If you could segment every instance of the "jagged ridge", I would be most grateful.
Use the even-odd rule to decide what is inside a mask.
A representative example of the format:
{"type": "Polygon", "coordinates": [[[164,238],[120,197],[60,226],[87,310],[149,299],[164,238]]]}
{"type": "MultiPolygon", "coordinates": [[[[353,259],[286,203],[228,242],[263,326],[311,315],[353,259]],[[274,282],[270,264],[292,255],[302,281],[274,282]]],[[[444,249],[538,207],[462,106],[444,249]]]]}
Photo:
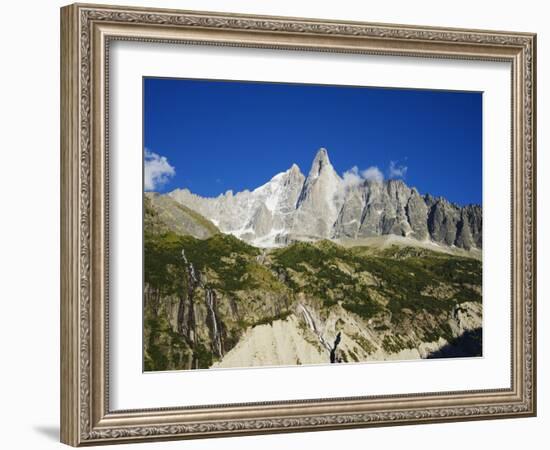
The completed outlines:
{"type": "Polygon", "coordinates": [[[296,241],[313,241],[323,239],[351,240],[368,237],[392,234],[468,249],[482,247],[482,210],[480,205],[459,206],[443,198],[420,194],[417,189],[408,187],[402,180],[392,179],[387,181],[365,180],[351,184],[344,182],[331,165],[327,150],[322,147],[317,153],[307,177],[302,174],[298,166],[294,164],[290,169],[273,177],[269,182],[252,191],[247,190],[234,194],[231,190],[215,198],[203,198],[185,189],[176,189],[167,195],[181,204],[198,212],[217,225],[222,232],[232,234],[247,242],[260,247],[280,246],[296,241]]]}

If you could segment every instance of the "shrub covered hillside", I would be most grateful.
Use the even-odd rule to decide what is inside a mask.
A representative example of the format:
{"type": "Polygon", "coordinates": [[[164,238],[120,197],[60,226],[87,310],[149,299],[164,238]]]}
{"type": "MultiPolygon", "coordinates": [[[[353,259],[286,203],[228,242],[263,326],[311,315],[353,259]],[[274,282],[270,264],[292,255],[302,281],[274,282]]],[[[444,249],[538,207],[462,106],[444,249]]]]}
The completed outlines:
{"type": "MultiPolygon", "coordinates": [[[[283,248],[266,250],[251,246],[232,236],[219,233],[207,222],[210,237],[203,239],[178,233],[162,219],[146,198],[145,204],[144,269],[144,363],[146,371],[206,368],[213,366],[239,365],[245,352],[264,352],[263,358],[247,355],[249,364],[270,364],[269,352],[292,353],[299,347],[306,356],[276,355],[271,365],[286,360],[299,364],[330,362],[350,362],[383,359],[428,357],[444,347],[451,346],[467,332],[481,329],[481,261],[413,247],[394,247],[378,250],[368,247],[345,248],[329,241],[295,243],[283,248]],[[259,349],[251,340],[273,335],[274,342],[259,349]],[[280,328],[282,333],[295,335],[292,342],[276,337],[280,328]]],[[[468,356],[479,356],[481,347],[477,344],[468,356]]]]}

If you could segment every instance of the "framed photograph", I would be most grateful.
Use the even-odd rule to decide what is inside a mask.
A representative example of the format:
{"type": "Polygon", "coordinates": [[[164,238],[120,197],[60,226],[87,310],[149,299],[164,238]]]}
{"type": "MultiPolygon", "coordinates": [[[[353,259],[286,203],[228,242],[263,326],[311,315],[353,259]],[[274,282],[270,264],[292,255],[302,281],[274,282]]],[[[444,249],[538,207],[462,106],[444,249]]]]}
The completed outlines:
{"type": "Polygon", "coordinates": [[[458,29],[75,4],[61,9],[61,241],[61,441],[69,445],[83,445],[532,416],[536,414],[535,283],[536,222],[535,149],[536,35],[529,33],[458,29]]]}

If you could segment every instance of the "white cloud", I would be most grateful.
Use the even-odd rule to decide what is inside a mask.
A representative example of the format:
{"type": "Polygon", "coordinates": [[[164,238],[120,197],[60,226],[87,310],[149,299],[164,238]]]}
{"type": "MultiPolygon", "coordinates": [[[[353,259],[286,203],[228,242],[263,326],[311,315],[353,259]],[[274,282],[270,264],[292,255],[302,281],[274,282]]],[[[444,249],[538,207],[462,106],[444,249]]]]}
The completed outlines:
{"type": "Polygon", "coordinates": [[[145,151],[144,164],[144,189],[147,191],[152,191],[156,189],[167,182],[169,178],[175,175],[175,168],[171,166],[166,157],[157,154],[146,149],[145,151]]]}
{"type": "Polygon", "coordinates": [[[384,176],[382,172],[379,168],[375,166],[372,166],[361,172],[362,177],[366,180],[378,182],[380,182],[380,183],[384,181],[384,176]]]}
{"type": "MultiPolygon", "coordinates": [[[[349,189],[354,187],[367,181],[382,183],[385,179],[384,174],[377,166],[372,166],[360,171],[356,165],[342,174],[342,193],[339,195],[345,195],[344,193],[349,189]]],[[[408,168],[406,165],[401,165],[396,161],[390,161],[389,167],[387,173],[390,178],[405,178],[408,168]]]]}
{"type": "Polygon", "coordinates": [[[363,181],[357,166],[355,166],[350,169],[344,172],[342,176],[343,183],[343,187],[346,188],[354,186],[359,184],[363,181]]]}
{"type": "Polygon", "coordinates": [[[364,170],[359,170],[357,166],[355,166],[350,169],[346,171],[342,174],[342,178],[341,191],[339,195],[344,195],[347,190],[352,188],[363,183],[368,180],[368,181],[383,182],[384,178],[382,171],[376,166],[372,166],[364,170]]]}
{"type": "Polygon", "coordinates": [[[389,174],[389,178],[404,178],[406,175],[408,168],[407,166],[403,165],[398,165],[397,162],[392,160],[393,161],[390,161],[389,171],[388,169],[389,174]]]}

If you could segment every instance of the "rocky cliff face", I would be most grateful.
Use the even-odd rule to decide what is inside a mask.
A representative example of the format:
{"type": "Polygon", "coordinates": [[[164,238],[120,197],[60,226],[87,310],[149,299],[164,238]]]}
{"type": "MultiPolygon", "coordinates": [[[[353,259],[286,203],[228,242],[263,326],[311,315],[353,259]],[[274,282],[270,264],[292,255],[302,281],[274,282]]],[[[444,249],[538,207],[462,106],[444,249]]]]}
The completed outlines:
{"type": "Polygon", "coordinates": [[[415,188],[410,188],[401,180],[390,180],[386,182],[368,181],[363,184],[348,188],[343,206],[332,231],[331,238],[353,239],[391,234],[410,237],[420,240],[431,240],[437,243],[468,249],[482,247],[482,211],[480,206],[470,205],[463,207],[453,204],[442,198],[435,198],[429,195],[421,196],[415,188]]]}
{"type": "Polygon", "coordinates": [[[341,205],[338,199],[342,181],[330,163],[326,149],[322,148],[318,152],[313,162],[309,173],[303,184],[292,215],[292,224],[290,230],[290,234],[296,237],[315,238],[330,236],[341,205]]]}
{"type": "Polygon", "coordinates": [[[478,248],[482,248],[482,210],[480,206],[476,205],[469,205],[462,208],[449,202],[443,198],[433,198],[427,194],[425,201],[428,207],[428,230],[433,240],[448,245],[453,245],[467,249],[474,247],[478,248]]]}
{"type": "Polygon", "coordinates": [[[323,239],[351,240],[390,234],[409,237],[419,240],[430,240],[440,244],[468,249],[482,247],[482,208],[477,205],[459,206],[444,199],[421,194],[414,188],[409,187],[401,180],[378,181],[366,180],[352,184],[344,183],[331,164],[326,149],[321,148],[317,154],[306,178],[295,164],[288,170],[273,177],[269,182],[253,191],[245,191],[234,194],[230,191],[215,198],[203,198],[193,194],[186,189],[173,191],[167,195],[182,205],[198,212],[218,226],[222,232],[232,234],[247,242],[260,247],[270,247],[283,245],[296,241],[313,241],[323,239]]]}

